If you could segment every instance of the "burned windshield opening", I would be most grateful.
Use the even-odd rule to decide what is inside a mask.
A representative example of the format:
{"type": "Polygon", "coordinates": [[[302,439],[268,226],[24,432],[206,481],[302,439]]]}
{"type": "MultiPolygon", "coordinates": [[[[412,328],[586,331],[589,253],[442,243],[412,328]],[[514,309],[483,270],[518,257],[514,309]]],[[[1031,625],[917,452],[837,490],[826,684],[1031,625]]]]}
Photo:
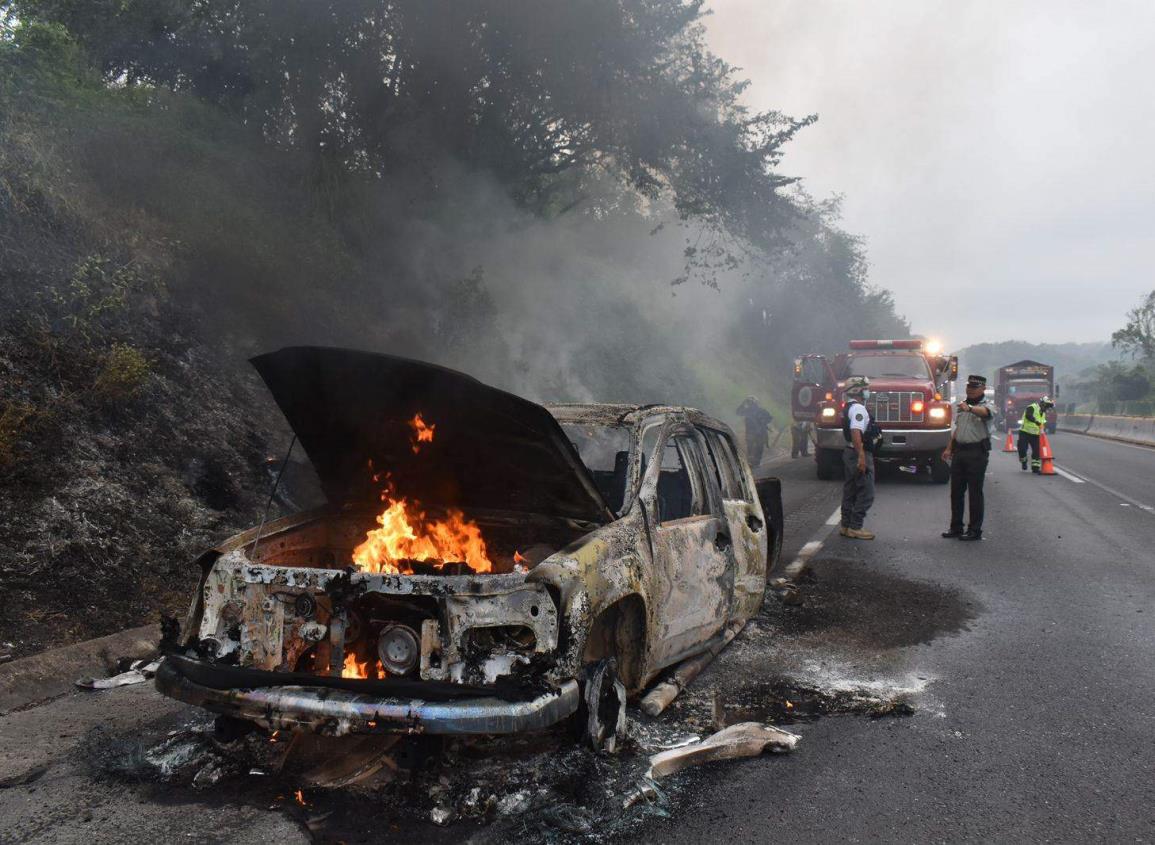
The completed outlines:
{"type": "Polygon", "coordinates": [[[629,427],[614,425],[593,425],[574,423],[562,423],[561,427],[578,452],[584,464],[591,474],[600,493],[614,514],[620,514],[625,503],[632,437],[629,427]]]}

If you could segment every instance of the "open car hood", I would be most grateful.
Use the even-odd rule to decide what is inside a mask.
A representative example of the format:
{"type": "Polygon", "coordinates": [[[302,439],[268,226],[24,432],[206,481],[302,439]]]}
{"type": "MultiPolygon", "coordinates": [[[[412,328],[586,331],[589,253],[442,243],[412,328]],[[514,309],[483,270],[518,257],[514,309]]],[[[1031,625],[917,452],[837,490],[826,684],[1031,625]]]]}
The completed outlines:
{"type": "Polygon", "coordinates": [[[552,415],[542,406],[484,384],[470,376],[432,364],[383,354],[323,347],[289,347],[251,359],[306,451],[332,504],[377,504],[388,482],[399,494],[429,505],[547,514],[604,524],[613,518],[581,459],[552,415]],[[433,441],[416,443],[411,421],[417,414],[434,429],[433,441]]]}

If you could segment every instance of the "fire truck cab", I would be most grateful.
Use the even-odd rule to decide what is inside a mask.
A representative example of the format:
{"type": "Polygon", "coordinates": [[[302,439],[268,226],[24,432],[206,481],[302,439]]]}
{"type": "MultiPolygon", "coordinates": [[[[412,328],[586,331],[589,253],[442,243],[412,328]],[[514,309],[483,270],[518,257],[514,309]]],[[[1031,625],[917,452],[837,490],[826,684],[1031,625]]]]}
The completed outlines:
{"type": "Polygon", "coordinates": [[[846,398],[843,392],[846,378],[865,375],[870,381],[870,398],[864,403],[883,432],[883,441],[875,456],[876,463],[908,466],[927,471],[935,483],[945,483],[949,478],[949,466],[940,457],[951,438],[952,412],[949,386],[958,375],[958,356],[944,355],[921,339],[852,340],[847,351],[831,358],[813,353],[795,359],[791,409],[795,420],[813,422],[815,432],[817,476],[821,479],[842,478],[842,452],[846,445],[842,428],[846,398]]]}

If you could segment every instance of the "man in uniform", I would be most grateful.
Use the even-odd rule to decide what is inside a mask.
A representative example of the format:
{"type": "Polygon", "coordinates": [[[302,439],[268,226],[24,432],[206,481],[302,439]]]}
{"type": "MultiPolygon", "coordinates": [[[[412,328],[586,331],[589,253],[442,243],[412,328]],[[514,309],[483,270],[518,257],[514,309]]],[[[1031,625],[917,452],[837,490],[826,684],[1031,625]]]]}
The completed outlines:
{"type": "Polygon", "coordinates": [[[846,380],[844,390],[848,400],[845,409],[844,437],[848,440],[843,452],[844,474],[844,487],[842,500],[840,535],[854,539],[872,540],[876,537],[873,532],[864,529],[864,519],[875,498],[875,472],[873,456],[870,450],[875,445],[866,441],[870,427],[871,417],[862,401],[869,398],[869,380],[865,377],[853,376],[846,380]]]}
{"type": "Polygon", "coordinates": [[[942,455],[943,459],[951,463],[950,479],[951,519],[949,530],[943,533],[942,537],[970,541],[981,540],[984,514],[984,497],[983,486],[991,448],[990,431],[996,412],[994,405],[985,398],[986,378],[980,375],[969,375],[966,384],[966,399],[956,405],[955,426],[950,443],[942,455]],[[969,499],[969,524],[967,530],[963,531],[964,499],[969,499]]]}
{"type": "Polygon", "coordinates": [[[768,441],[768,427],[772,421],[773,417],[758,401],[752,394],[736,410],[736,414],[744,418],[745,422],[745,437],[748,460],[752,468],[758,468],[768,441]]]}
{"type": "Polygon", "coordinates": [[[1044,396],[1040,399],[1028,405],[1020,422],[1020,426],[1018,442],[1018,452],[1022,470],[1028,470],[1027,456],[1028,446],[1031,452],[1031,470],[1036,474],[1041,474],[1040,441],[1040,435],[1046,423],[1046,411],[1054,405],[1048,396],[1044,396]]]}

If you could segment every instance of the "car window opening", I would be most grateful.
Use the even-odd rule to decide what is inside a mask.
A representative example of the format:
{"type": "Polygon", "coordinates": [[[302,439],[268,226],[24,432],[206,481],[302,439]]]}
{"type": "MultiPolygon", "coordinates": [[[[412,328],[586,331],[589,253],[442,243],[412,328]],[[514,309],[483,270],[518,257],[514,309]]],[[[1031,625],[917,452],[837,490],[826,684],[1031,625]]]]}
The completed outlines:
{"type": "Polygon", "coordinates": [[[631,431],[625,426],[593,426],[562,422],[562,429],[579,454],[583,463],[589,471],[599,491],[609,508],[616,514],[620,514],[624,508],[629,477],[631,431]]]}

